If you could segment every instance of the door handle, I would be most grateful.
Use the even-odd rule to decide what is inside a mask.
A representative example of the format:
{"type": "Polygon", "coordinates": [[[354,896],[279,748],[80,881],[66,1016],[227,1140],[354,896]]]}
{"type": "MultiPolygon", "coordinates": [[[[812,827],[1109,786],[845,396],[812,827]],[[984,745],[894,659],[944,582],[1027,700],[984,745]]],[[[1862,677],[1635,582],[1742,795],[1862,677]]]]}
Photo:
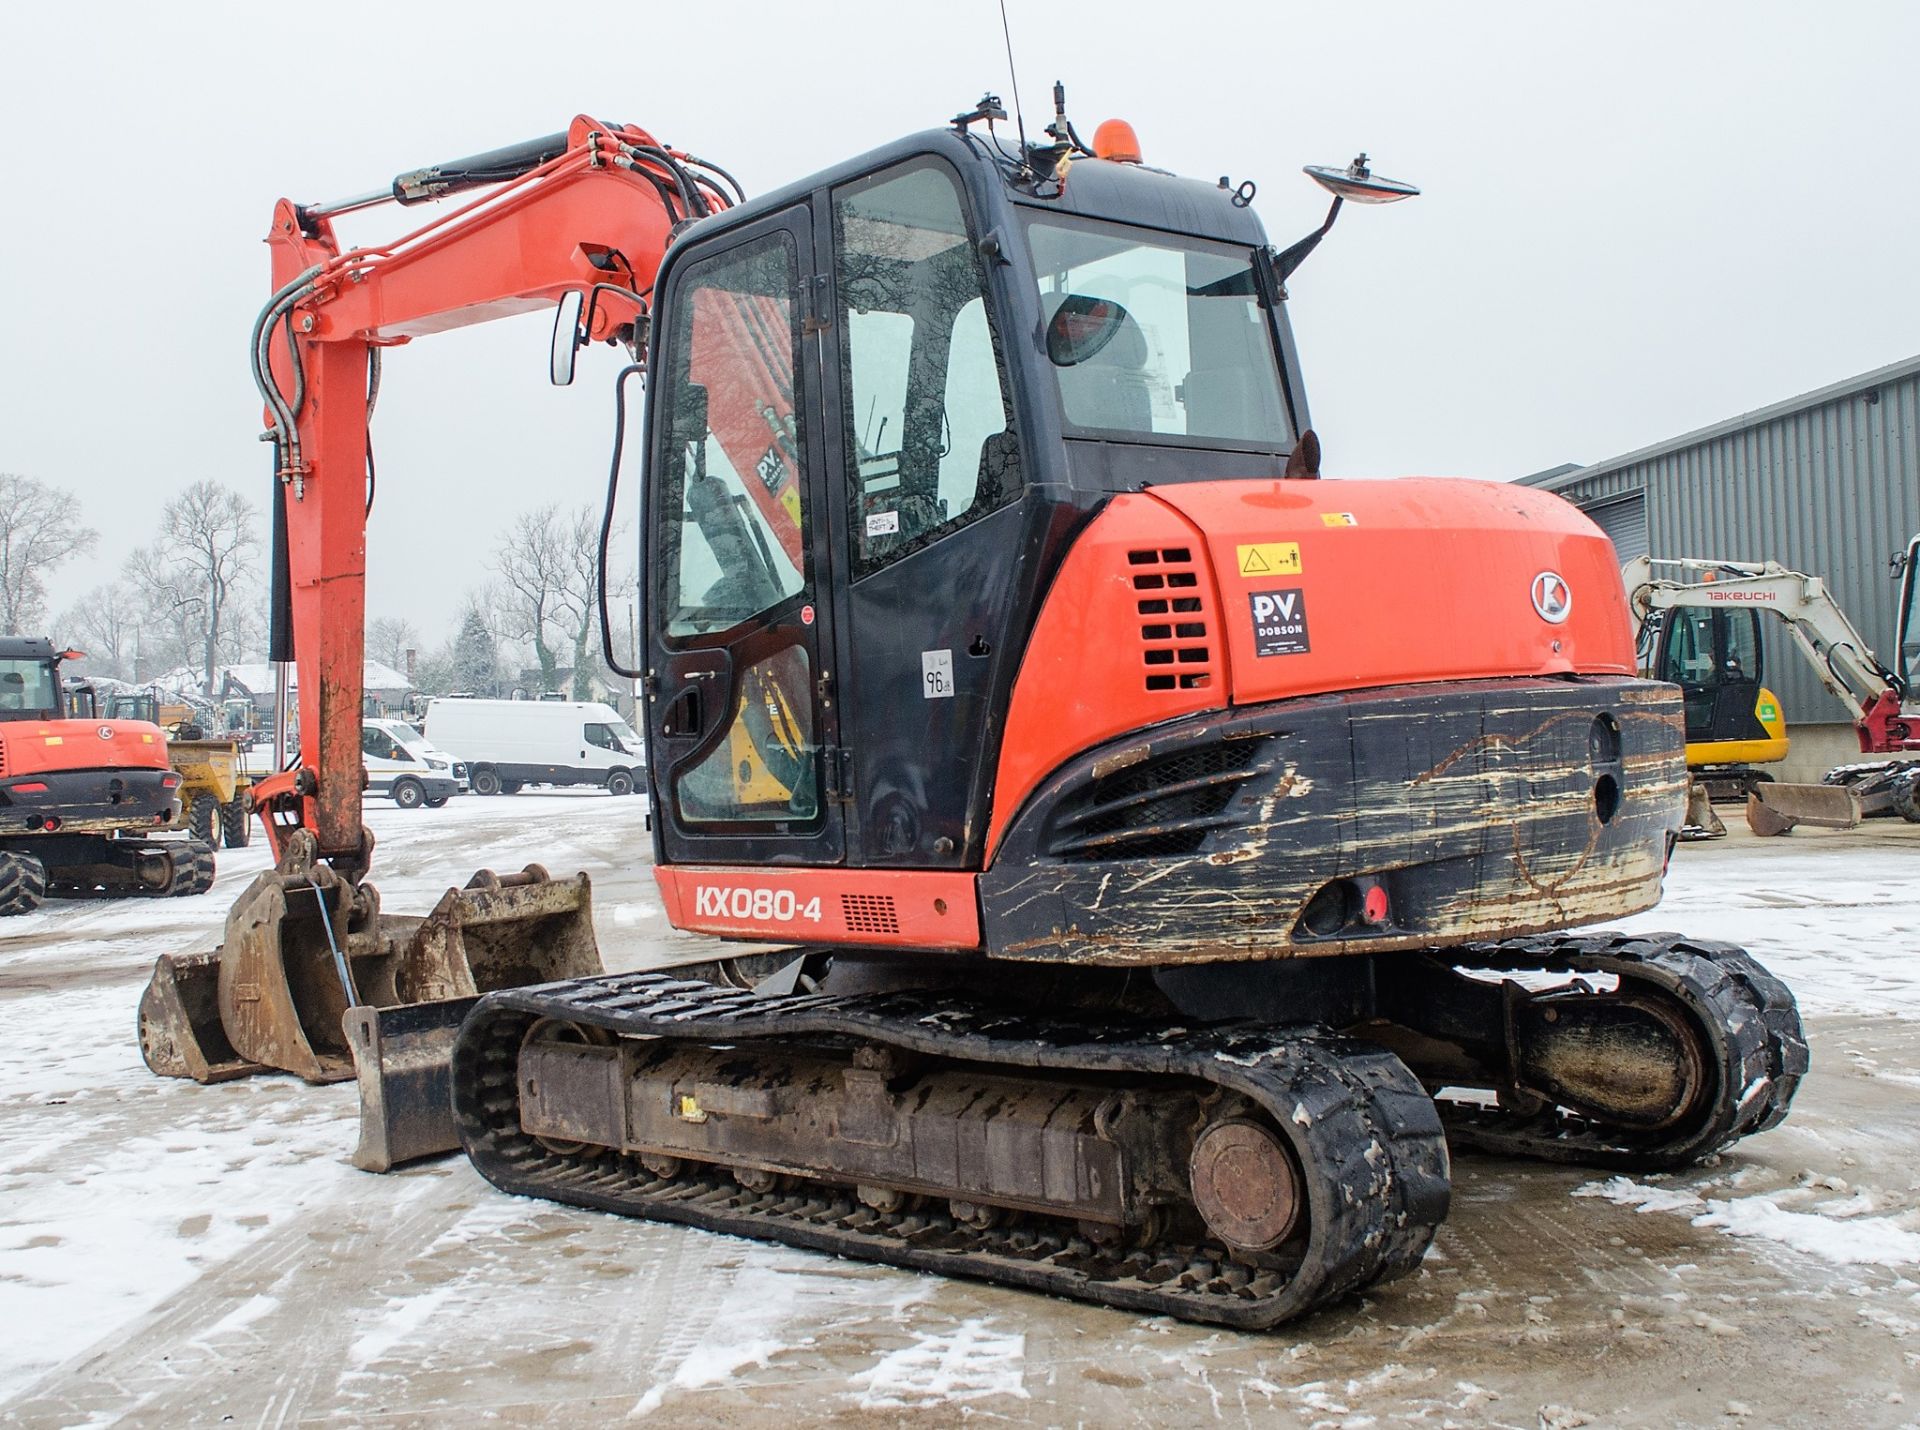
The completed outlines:
{"type": "Polygon", "coordinates": [[[701,692],[698,688],[689,688],[681,691],[669,704],[663,716],[660,729],[664,737],[683,737],[698,734],[704,725],[701,692]]]}

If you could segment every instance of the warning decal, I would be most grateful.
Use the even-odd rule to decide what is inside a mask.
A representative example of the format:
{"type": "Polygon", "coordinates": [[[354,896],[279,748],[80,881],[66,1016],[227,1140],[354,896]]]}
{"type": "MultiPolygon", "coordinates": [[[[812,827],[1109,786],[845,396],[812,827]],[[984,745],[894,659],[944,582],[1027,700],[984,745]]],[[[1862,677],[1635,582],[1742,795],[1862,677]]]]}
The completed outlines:
{"type": "Polygon", "coordinates": [[[1324,526],[1331,527],[1355,526],[1359,524],[1354,514],[1350,512],[1322,512],[1321,519],[1324,526]]]}
{"type": "Polygon", "coordinates": [[[1250,593],[1249,598],[1254,632],[1255,654],[1260,657],[1309,653],[1307,620],[1302,589],[1250,593]]]}
{"type": "Polygon", "coordinates": [[[1242,577],[1262,577],[1300,574],[1302,569],[1298,543],[1284,542],[1241,545],[1236,546],[1236,567],[1242,577]]]}

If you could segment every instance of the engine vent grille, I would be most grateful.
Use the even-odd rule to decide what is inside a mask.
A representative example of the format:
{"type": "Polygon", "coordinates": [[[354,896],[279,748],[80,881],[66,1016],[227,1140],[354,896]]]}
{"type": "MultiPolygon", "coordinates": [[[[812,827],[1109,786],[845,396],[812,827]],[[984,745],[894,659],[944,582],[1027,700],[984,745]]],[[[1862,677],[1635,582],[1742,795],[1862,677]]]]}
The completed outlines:
{"type": "Polygon", "coordinates": [[[1216,743],[1199,748],[1170,752],[1090,783],[1063,805],[1052,827],[1046,850],[1053,857],[1075,862],[1197,853],[1212,830],[1236,823],[1239,817],[1230,810],[1235,796],[1249,781],[1273,771],[1273,760],[1264,757],[1270,741],[1265,737],[1216,743]]]}
{"type": "Polygon", "coordinates": [[[1218,669],[1210,636],[1214,626],[1202,573],[1189,547],[1131,549],[1127,555],[1138,618],[1146,689],[1153,692],[1201,689],[1218,684],[1218,669]]]}
{"type": "Polygon", "coordinates": [[[895,902],[891,895],[842,894],[840,898],[844,923],[849,932],[884,935],[898,934],[899,926],[895,902]]]}
{"type": "Polygon", "coordinates": [[[7,743],[4,738],[0,738],[0,777],[4,777],[7,772],[7,743]]]}

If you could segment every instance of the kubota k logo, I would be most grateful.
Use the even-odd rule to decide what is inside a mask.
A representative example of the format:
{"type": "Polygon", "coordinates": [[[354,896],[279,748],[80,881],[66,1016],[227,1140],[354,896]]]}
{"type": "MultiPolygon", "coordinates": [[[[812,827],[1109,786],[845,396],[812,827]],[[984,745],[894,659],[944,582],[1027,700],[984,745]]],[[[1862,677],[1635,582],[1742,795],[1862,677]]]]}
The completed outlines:
{"type": "Polygon", "coordinates": [[[1538,615],[1545,621],[1552,624],[1562,624],[1569,616],[1573,599],[1570,587],[1558,573],[1544,570],[1533,579],[1531,590],[1532,603],[1538,615]]]}
{"type": "Polygon", "coordinates": [[[109,725],[103,724],[97,728],[97,734],[100,739],[105,740],[112,740],[114,733],[113,727],[109,725]]]}

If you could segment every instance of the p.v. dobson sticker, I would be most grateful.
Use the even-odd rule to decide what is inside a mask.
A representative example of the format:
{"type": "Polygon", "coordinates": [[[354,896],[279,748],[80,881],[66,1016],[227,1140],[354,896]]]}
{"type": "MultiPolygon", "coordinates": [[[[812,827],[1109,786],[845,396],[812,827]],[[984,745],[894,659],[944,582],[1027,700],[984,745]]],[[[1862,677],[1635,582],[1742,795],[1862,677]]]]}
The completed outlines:
{"type": "Polygon", "coordinates": [[[1303,592],[1299,587],[1285,590],[1250,593],[1249,598],[1254,632],[1255,654],[1260,657],[1309,653],[1307,620],[1303,592]]]}

